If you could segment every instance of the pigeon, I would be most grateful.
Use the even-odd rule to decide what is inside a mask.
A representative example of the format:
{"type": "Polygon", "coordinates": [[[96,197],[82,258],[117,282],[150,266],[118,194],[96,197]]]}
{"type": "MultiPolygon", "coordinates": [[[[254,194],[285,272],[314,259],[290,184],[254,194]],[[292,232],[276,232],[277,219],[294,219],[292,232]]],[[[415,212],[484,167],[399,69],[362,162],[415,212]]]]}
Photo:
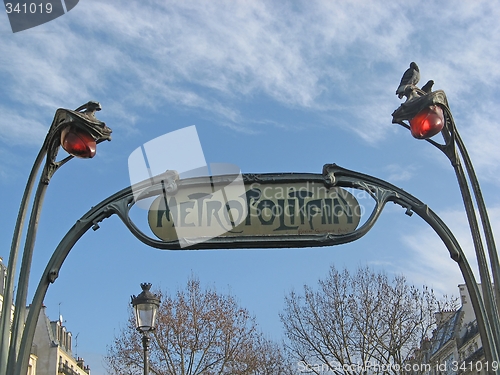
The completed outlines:
{"type": "Polygon", "coordinates": [[[399,86],[397,90],[396,89],[396,94],[400,99],[405,95],[405,91],[408,85],[409,86],[414,86],[419,82],[420,76],[419,69],[416,63],[413,61],[410,65],[409,69],[406,70],[402,78],[399,86]]]}
{"type": "Polygon", "coordinates": [[[422,91],[426,93],[430,93],[432,91],[432,87],[434,83],[434,81],[433,80],[429,80],[421,89],[422,91]]]}

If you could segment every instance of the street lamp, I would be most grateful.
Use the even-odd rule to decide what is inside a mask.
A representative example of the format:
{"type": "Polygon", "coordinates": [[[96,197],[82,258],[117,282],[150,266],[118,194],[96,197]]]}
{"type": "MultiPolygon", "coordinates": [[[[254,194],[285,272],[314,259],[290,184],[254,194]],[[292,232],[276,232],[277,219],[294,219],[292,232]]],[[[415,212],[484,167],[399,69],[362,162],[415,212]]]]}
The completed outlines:
{"type": "Polygon", "coordinates": [[[157,311],[160,304],[160,299],[154,294],[150,292],[151,283],[141,283],[142,292],[137,296],[131,296],[131,303],[134,309],[136,328],[142,335],[144,366],[144,375],[149,375],[149,352],[150,332],[155,331],[157,311]]]}
{"type": "Polygon", "coordinates": [[[400,125],[410,130],[412,135],[416,138],[425,140],[443,152],[451,162],[455,172],[464,204],[477,258],[482,290],[487,317],[492,327],[493,335],[490,339],[500,343],[500,264],[491,226],[478,180],[468,153],[457,129],[445,94],[443,90],[431,91],[434,82],[430,81],[421,89],[416,86],[420,76],[419,68],[413,62],[404,74],[397,92],[400,98],[406,96],[407,100],[392,114],[393,118],[392,122],[400,125]],[[480,217],[490,261],[491,272],[494,282],[492,287],[488,265],[469,184],[472,188],[480,217]],[[438,143],[430,138],[439,133],[443,134],[444,144],[438,143]],[[460,162],[464,163],[469,181],[460,162]]]}
{"type": "Polygon", "coordinates": [[[25,320],[25,308],[32,257],[41,209],[47,187],[54,173],[63,165],[74,157],[85,158],[90,158],[94,156],[96,151],[96,144],[111,139],[111,129],[95,117],[95,112],[100,110],[102,106],[97,102],[91,101],[74,110],[62,109],[57,110],[42,146],[36,158],[28,179],[21,203],[13,235],[9,257],[8,269],[0,321],[0,374],[11,372],[16,361],[25,320]],[[27,231],[16,294],[14,316],[12,327],[10,322],[14,285],[14,278],[21,240],[21,236],[28,209],[30,198],[38,172],[45,158],[45,162],[34,197],[27,231]],[[59,161],[55,161],[61,145],[68,152],[68,156],[59,161]]]}

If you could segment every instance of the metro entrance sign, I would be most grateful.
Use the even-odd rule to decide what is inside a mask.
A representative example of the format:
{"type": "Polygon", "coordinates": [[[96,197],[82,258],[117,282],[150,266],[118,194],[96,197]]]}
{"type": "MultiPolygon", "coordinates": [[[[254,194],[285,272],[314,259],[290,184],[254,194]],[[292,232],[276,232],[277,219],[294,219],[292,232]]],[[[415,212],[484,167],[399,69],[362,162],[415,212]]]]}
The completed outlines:
{"type": "Polygon", "coordinates": [[[361,216],[361,209],[355,197],[345,189],[326,186],[322,175],[289,173],[289,174],[242,175],[231,178],[223,176],[177,180],[172,192],[163,191],[152,203],[148,215],[148,222],[151,230],[159,239],[168,242],[183,240],[186,245],[208,241],[216,236],[246,238],[249,242],[256,237],[266,238],[275,237],[293,239],[298,236],[310,234],[331,234],[340,235],[353,232],[358,226],[361,216]],[[227,182],[239,178],[243,179],[244,184],[227,184],[227,182]]]}
{"type": "MultiPolygon", "coordinates": [[[[211,204],[212,210],[207,210],[207,203],[217,202],[210,197],[198,195],[192,197],[205,202],[201,208],[202,216],[198,215],[199,206],[187,195],[208,193],[195,190],[195,180],[160,179],[152,184],[149,180],[124,189],[114,194],[95,206],[77,221],[60,242],[51,257],[42,275],[31,304],[23,333],[14,375],[21,375],[26,373],[37,320],[48,288],[57,279],[64,261],[75,244],[90,228],[97,230],[101,221],[116,214],[135,237],[148,246],[168,250],[261,248],[312,247],[337,245],[354,241],[364,236],[374,226],[387,202],[392,202],[404,208],[407,215],[417,214],[431,227],[444,243],[451,257],[459,267],[470,294],[471,301],[476,317],[486,358],[495,361],[499,359],[493,328],[489,320],[472,270],[458,242],[448,227],[428,206],[407,192],[383,180],[331,164],[326,164],[321,174],[276,174],[242,175],[245,190],[241,201],[249,203],[250,211],[239,217],[238,204],[231,205],[230,199],[211,204]],[[253,235],[242,232],[237,234],[229,232],[202,242],[195,241],[193,245],[183,249],[180,242],[167,234],[166,240],[151,237],[142,232],[130,217],[130,211],[139,201],[153,198],[153,204],[148,216],[150,225],[169,224],[168,218],[180,220],[189,228],[196,227],[196,223],[211,218],[216,221],[217,215],[223,225],[240,220],[246,224],[247,218],[256,231],[265,227],[271,230],[253,235]],[[353,195],[345,189],[363,192],[375,201],[373,210],[363,223],[359,223],[359,206],[353,195]],[[277,211],[273,214],[270,207],[280,207],[295,214],[287,217],[277,211]],[[175,205],[170,201],[177,195],[181,204],[174,213],[167,213],[167,205],[171,211],[175,205]],[[277,231],[283,225],[296,228],[292,232],[277,231]],[[263,194],[266,187],[271,197],[255,195],[258,188],[263,194]],[[227,217],[223,210],[222,202],[228,205],[227,217]],[[312,184],[323,192],[312,192],[312,184]],[[167,204],[161,207],[161,199],[167,199],[167,204]],[[280,186],[283,190],[283,196],[277,194],[280,186]],[[297,192],[303,190],[305,195],[297,196],[297,192]],[[302,233],[298,228],[310,228],[302,233]],[[256,212],[260,204],[262,213],[256,212]]],[[[220,175],[219,180],[212,178],[209,183],[227,185],[235,178],[220,175]]]]}

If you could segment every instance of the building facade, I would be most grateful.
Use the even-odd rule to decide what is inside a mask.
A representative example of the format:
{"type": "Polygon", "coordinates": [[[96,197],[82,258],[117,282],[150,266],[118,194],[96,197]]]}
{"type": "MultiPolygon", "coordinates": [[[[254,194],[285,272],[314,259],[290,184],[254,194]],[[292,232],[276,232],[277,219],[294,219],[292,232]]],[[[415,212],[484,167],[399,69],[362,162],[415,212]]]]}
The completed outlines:
{"type": "Polygon", "coordinates": [[[441,375],[461,374],[466,375],[486,375],[492,369],[488,369],[489,364],[485,361],[484,353],[475,316],[468,291],[465,285],[459,285],[459,291],[461,306],[457,311],[444,311],[435,314],[436,322],[436,327],[431,338],[426,338],[415,352],[413,357],[409,363],[411,367],[410,374],[441,375]]]}
{"type": "MultiPolygon", "coordinates": [[[[46,314],[46,308],[43,307],[39,316],[32,346],[28,368],[27,375],[90,375],[90,370],[89,366],[85,366],[83,359],[79,358],[75,359],[72,353],[72,335],[63,324],[62,318],[55,321],[50,321],[46,314]]],[[[7,269],[0,257],[0,313],[2,307],[7,269]]],[[[14,306],[11,311],[11,323],[13,319],[14,306]]]]}
{"type": "Polygon", "coordinates": [[[42,307],[38,320],[34,338],[34,343],[37,353],[37,375],[90,375],[90,370],[89,366],[85,366],[82,358],[74,358],[72,352],[73,338],[71,333],[64,326],[62,317],[55,321],[50,321],[46,314],[46,308],[42,307]]]}

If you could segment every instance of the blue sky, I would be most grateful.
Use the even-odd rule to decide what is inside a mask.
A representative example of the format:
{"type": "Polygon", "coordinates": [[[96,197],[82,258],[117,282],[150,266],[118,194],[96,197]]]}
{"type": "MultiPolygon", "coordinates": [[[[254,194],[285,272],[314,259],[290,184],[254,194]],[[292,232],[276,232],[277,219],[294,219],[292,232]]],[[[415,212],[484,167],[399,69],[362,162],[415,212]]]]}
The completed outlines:
{"type": "MultiPolygon", "coordinates": [[[[82,0],[70,13],[38,27],[12,35],[6,14],[0,17],[0,187],[3,199],[0,220],[0,254],[6,264],[17,212],[27,177],[57,108],[73,109],[90,100],[99,100],[103,108],[97,117],[113,129],[113,140],[99,145],[95,159],[73,160],[56,173],[47,192],[34,254],[29,299],[54,248],[77,219],[102,200],[130,184],[126,162],[131,152],[146,142],[174,130],[195,124],[207,162],[237,164],[244,173],[273,172],[320,172],[324,163],[332,163],[387,180],[411,193],[434,209],[454,232],[474,265],[474,255],[457,183],[448,160],[428,143],[413,139],[407,130],[391,123],[391,113],[401,104],[394,92],[411,60],[419,64],[422,84],[433,78],[434,88],[446,91],[455,120],[476,168],[497,237],[500,220],[500,157],[498,128],[499,108],[500,5],[490,1],[435,2],[373,1],[320,1],[294,2],[106,1],[82,0]]],[[[265,250],[220,250],[167,252],[149,248],[134,238],[116,216],[104,221],[98,231],[87,233],[75,246],[44,301],[51,320],[62,314],[68,327],[78,339],[77,354],[85,359],[95,375],[104,375],[100,358],[126,319],[130,295],[139,293],[141,281],[174,292],[195,274],[203,285],[234,294],[255,316],[265,334],[278,341],[282,334],[278,316],[285,294],[324,277],[330,265],[352,268],[365,265],[394,274],[404,273],[413,284],[431,286],[439,293],[457,294],[457,285],[463,282],[458,269],[435,234],[417,216],[407,217],[401,207],[388,205],[376,226],[363,238],[350,244],[330,248],[265,250]]]]}

